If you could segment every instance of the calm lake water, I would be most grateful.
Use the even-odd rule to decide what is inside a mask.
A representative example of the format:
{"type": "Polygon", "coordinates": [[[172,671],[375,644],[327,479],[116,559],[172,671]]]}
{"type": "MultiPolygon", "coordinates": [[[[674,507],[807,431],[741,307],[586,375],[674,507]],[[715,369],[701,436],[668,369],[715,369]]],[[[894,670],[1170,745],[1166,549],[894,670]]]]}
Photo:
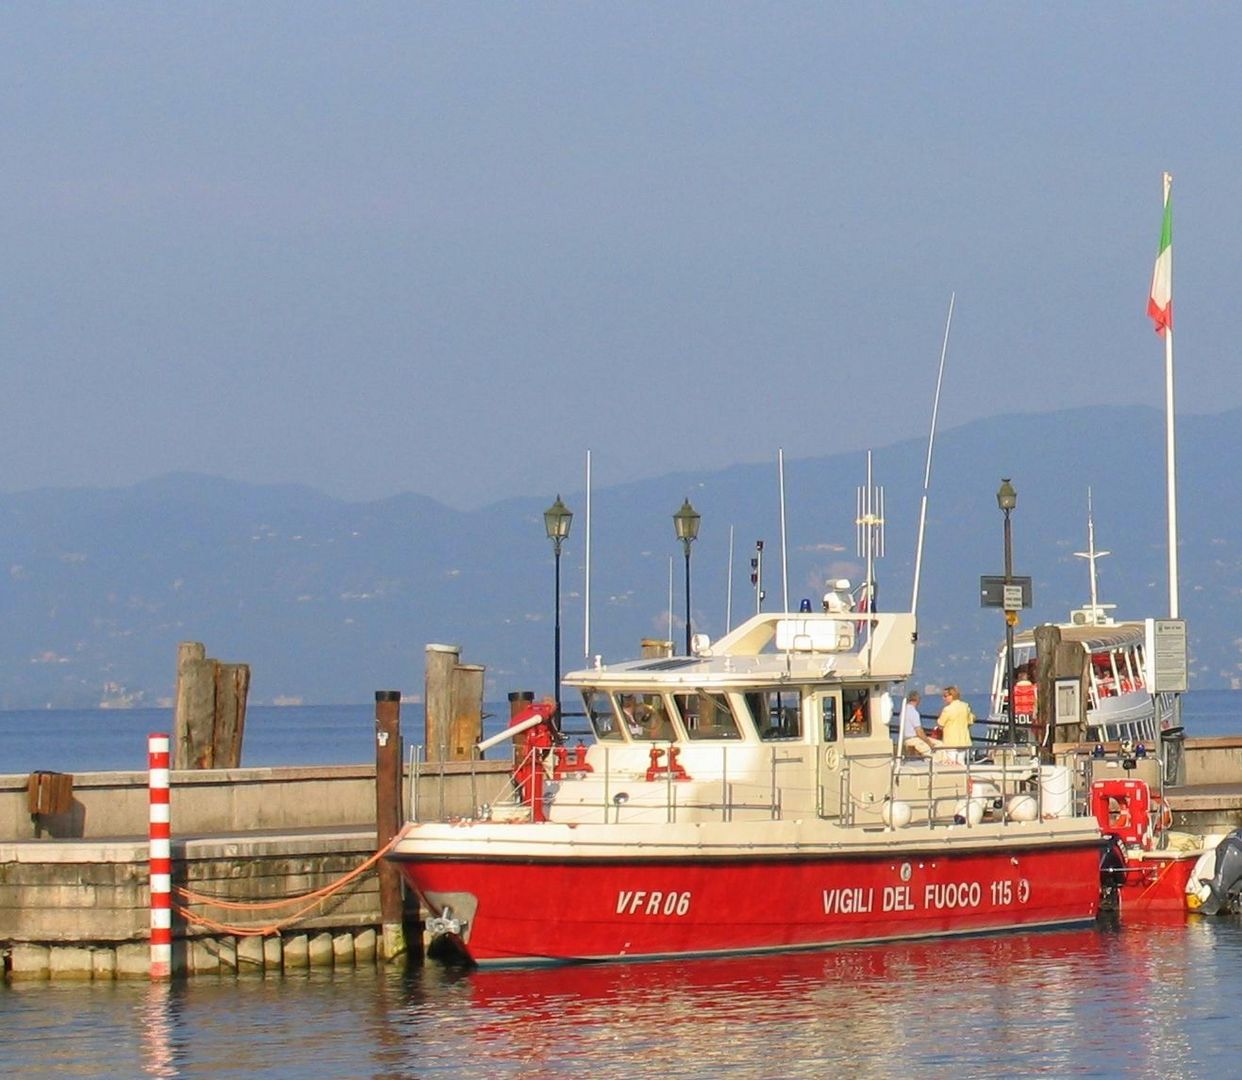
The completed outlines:
{"type": "MultiPolygon", "coordinates": [[[[24,773],[39,769],[71,772],[146,769],[146,735],[171,729],[171,711],[164,709],[101,710],[0,710],[0,773],[24,773]]],[[[374,761],[374,704],[338,706],[255,706],[247,711],[242,765],[350,764],[374,761]]],[[[1242,691],[1193,691],[1183,696],[1183,720],[1188,735],[1242,734],[1242,691]]],[[[423,741],[423,706],[402,705],[402,728],[406,746],[423,741]]],[[[508,705],[504,703],[486,705],[485,735],[498,730],[508,721],[508,705]]],[[[572,730],[586,721],[568,717],[566,727],[572,730]]]]}
{"type": "Polygon", "coordinates": [[[795,956],[466,973],[431,966],[403,975],[367,971],[279,978],[199,978],[173,987],[141,984],[28,985],[0,989],[0,1054],[8,1075],[216,1077],[733,1077],[1112,1076],[1159,1077],[1236,1076],[1242,1051],[1236,1004],[1242,993],[1242,926],[1234,919],[1189,921],[1176,923],[833,950],[795,956]]]}
{"type": "MultiPolygon", "coordinates": [[[[1236,1004],[1242,997],[1242,921],[1178,917],[1166,922],[1046,933],[842,949],[792,956],[467,973],[431,965],[402,974],[368,970],[272,977],[202,977],[169,987],[140,983],[0,984],[0,1063],[5,1075],[85,1077],[765,1077],[1082,1076],[1185,1077],[1238,1075],[1242,1047],[1236,1004]]],[[[166,710],[0,713],[0,772],[145,768],[145,735],[169,727],[166,710]]],[[[373,705],[253,709],[247,720],[245,764],[359,763],[372,757],[373,705]]],[[[1195,691],[1185,697],[1184,718],[1191,735],[1242,732],[1242,692],[1195,691]]],[[[408,742],[420,734],[421,709],[406,706],[402,715],[408,742]]]]}

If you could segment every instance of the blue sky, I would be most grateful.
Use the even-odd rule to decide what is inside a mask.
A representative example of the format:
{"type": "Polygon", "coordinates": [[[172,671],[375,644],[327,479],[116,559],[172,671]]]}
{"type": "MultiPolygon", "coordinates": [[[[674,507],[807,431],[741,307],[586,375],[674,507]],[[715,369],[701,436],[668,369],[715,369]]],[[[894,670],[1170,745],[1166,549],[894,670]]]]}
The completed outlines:
{"type": "Polygon", "coordinates": [[[795,458],[925,437],[949,293],[958,294],[941,422],[1099,402],[1163,404],[1162,348],[1143,312],[1160,226],[1161,171],[1173,171],[1179,413],[1211,413],[1242,404],[1232,322],[1242,270],[1240,11],[1224,5],[946,4],[115,4],[10,5],[0,14],[3,231],[0,489],[125,484],[173,470],[196,470],[254,482],[298,481],[353,500],[416,490],[460,507],[581,487],[584,450],[593,449],[596,483],[787,456],[795,458]]]}

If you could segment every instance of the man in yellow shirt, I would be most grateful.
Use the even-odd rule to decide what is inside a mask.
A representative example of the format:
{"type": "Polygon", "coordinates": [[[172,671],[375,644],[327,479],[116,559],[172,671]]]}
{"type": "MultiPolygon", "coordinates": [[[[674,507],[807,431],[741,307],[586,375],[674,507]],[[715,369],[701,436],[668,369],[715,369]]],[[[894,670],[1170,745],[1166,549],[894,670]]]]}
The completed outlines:
{"type": "Polygon", "coordinates": [[[972,744],[970,729],[973,714],[968,704],[961,700],[957,686],[949,685],[944,688],[943,693],[945,704],[938,718],[938,723],[941,730],[940,746],[946,748],[946,758],[960,763],[965,761],[965,748],[969,748],[972,744]]]}

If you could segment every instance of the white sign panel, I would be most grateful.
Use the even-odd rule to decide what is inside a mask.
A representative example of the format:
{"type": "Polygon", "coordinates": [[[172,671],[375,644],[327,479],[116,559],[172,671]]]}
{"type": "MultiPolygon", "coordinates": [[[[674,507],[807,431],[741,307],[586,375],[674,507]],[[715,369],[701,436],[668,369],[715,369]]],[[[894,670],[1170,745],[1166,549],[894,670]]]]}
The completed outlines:
{"type": "Polygon", "coordinates": [[[1055,685],[1055,723],[1059,725],[1066,724],[1078,724],[1081,719],[1081,706],[1080,681],[1076,679],[1057,679],[1055,685]]]}
{"type": "Polygon", "coordinates": [[[1146,656],[1148,689],[1150,693],[1173,692],[1183,692],[1188,690],[1188,666],[1185,619],[1146,619],[1146,656]]]}

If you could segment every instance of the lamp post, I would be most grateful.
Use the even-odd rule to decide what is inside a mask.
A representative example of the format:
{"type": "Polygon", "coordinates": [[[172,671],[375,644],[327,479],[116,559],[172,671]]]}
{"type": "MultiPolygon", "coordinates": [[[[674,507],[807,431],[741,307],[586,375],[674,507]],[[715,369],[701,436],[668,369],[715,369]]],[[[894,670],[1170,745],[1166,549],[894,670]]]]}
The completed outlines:
{"type": "MultiPolygon", "coordinates": [[[[1012,555],[1011,512],[1016,508],[1017,494],[1009,479],[1004,477],[995,497],[1004,516],[1004,533],[1005,587],[1012,585],[1012,555]]],[[[1010,609],[1006,601],[1005,609],[1006,629],[1005,696],[1009,725],[1009,742],[1016,745],[1016,724],[1013,703],[1014,672],[1013,667],[1013,628],[1016,621],[1016,610],[1010,609]]]]}
{"type": "Polygon", "coordinates": [[[685,562],[685,587],[686,609],[685,652],[688,657],[691,653],[691,612],[690,589],[690,568],[691,546],[697,537],[701,515],[694,510],[687,497],[678,512],[673,515],[676,535],[683,545],[685,562]]]}
{"type": "Polygon", "coordinates": [[[554,642],[554,698],[556,706],[556,727],[559,732],[561,724],[561,646],[560,561],[563,541],[568,537],[573,516],[571,511],[565,506],[558,493],[555,503],[544,512],[546,534],[553,544],[555,568],[555,619],[554,642]]]}

